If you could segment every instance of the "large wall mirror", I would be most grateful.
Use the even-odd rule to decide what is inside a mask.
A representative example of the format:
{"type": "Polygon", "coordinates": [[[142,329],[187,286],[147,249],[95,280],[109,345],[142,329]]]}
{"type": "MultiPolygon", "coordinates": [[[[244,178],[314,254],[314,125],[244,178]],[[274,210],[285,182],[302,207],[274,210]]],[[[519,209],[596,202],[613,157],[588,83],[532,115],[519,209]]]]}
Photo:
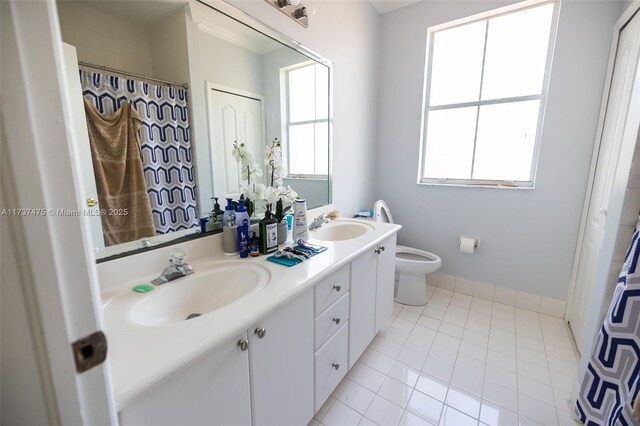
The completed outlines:
{"type": "MultiPolygon", "coordinates": [[[[331,63],[223,2],[186,0],[142,1],[62,1],[57,3],[70,87],[73,93],[82,178],[90,216],[92,234],[99,260],[202,235],[200,220],[213,210],[215,196],[223,210],[226,196],[237,200],[242,193],[253,195],[258,217],[265,207],[264,188],[291,189],[312,208],[331,203],[330,152],[331,130],[331,63]],[[251,156],[252,168],[248,173],[233,147],[240,146],[251,156]],[[277,145],[276,174],[265,158],[277,145]]],[[[214,233],[220,226],[210,226],[214,233]]]]}

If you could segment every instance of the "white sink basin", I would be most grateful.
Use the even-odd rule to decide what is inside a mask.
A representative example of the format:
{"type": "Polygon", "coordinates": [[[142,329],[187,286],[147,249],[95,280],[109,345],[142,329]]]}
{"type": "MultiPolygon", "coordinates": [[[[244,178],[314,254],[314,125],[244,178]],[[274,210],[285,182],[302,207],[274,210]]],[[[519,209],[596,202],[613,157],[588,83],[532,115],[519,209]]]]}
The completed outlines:
{"type": "Polygon", "coordinates": [[[125,290],[109,302],[105,308],[107,320],[120,321],[124,318],[137,325],[144,326],[161,326],[186,321],[191,314],[196,322],[198,316],[210,313],[250,296],[262,290],[269,282],[270,274],[266,268],[248,262],[232,261],[219,263],[209,269],[197,270],[193,274],[156,287],[151,292],[143,294],[125,290]]]}
{"type": "Polygon", "coordinates": [[[368,233],[372,232],[374,228],[369,224],[362,222],[350,222],[336,221],[323,226],[321,229],[312,232],[311,236],[316,239],[322,241],[341,241],[356,238],[368,233]]]}

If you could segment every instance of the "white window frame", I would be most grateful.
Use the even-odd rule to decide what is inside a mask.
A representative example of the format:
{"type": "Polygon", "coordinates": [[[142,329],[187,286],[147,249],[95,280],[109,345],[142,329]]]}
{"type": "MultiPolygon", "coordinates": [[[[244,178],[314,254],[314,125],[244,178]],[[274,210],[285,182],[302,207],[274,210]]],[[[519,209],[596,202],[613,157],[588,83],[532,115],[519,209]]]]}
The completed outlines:
{"type": "Polygon", "coordinates": [[[420,185],[433,185],[479,187],[492,187],[518,189],[534,189],[543,127],[553,54],[557,32],[558,19],[561,0],[529,0],[431,27],[427,28],[427,44],[424,80],[419,162],[417,182],[420,185]],[[434,34],[440,31],[450,29],[478,21],[487,20],[487,26],[490,18],[505,15],[540,6],[546,4],[554,4],[553,8],[542,89],[540,94],[487,100],[481,100],[487,37],[488,32],[485,28],[485,40],[478,101],[431,106],[427,104],[430,95],[434,34]],[[476,127],[474,137],[474,148],[472,162],[472,171],[475,158],[479,114],[481,106],[494,104],[509,103],[530,100],[540,100],[537,126],[529,181],[523,181],[438,178],[430,178],[424,177],[426,142],[429,111],[477,106],[476,127]]]}
{"type": "MultiPolygon", "coordinates": [[[[290,143],[289,130],[292,125],[296,125],[326,123],[329,127],[329,121],[330,111],[328,105],[327,118],[323,119],[294,122],[290,122],[289,87],[289,72],[305,67],[318,65],[318,63],[312,60],[281,68],[280,71],[281,86],[284,90],[281,90],[281,100],[282,128],[281,132],[282,136],[282,151],[285,158],[283,162],[286,166],[286,174],[285,178],[296,179],[327,179],[328,174],[294,174],[290,173],[290,157],[289,153],[290,143]]],[[[315,137],[314,139],[314,167],[315,169],[315,137]]]]}

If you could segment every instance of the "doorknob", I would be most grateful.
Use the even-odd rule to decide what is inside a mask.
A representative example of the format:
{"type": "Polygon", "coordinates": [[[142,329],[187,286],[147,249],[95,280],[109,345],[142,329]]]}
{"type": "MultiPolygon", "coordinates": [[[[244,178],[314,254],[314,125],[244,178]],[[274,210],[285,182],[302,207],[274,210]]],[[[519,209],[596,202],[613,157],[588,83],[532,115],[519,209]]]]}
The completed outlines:
{"type": "Polygon", "coordinates": [[[97,200],[95,198],[91,197],[89,197],[88,199],[87,197],[86,203],[88,207],[93,207],[98,204],[97,200]]]}

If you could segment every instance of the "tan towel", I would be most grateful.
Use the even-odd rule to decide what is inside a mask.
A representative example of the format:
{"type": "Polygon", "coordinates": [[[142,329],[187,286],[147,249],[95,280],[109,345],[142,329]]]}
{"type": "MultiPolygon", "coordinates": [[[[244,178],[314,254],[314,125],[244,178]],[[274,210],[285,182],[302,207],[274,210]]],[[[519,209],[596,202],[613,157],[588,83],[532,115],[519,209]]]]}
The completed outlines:
{"type": "Polygon", "coordinates": [[[155,231],[149,198],[144,177],[138,133],[141,124],[141,120],[136,110],[126,101],[111,117],[103,117],[86,97],[84,103],[100,210],[105,213],[101,217],[105,242],[108,246],[155,235],[155,231]]]}
{"type": "Polygon", "coordinates": [[[637,422],[638,421],[640,424],[640,394],[636,399],[633,408],[633,414],[637,422]]]}

